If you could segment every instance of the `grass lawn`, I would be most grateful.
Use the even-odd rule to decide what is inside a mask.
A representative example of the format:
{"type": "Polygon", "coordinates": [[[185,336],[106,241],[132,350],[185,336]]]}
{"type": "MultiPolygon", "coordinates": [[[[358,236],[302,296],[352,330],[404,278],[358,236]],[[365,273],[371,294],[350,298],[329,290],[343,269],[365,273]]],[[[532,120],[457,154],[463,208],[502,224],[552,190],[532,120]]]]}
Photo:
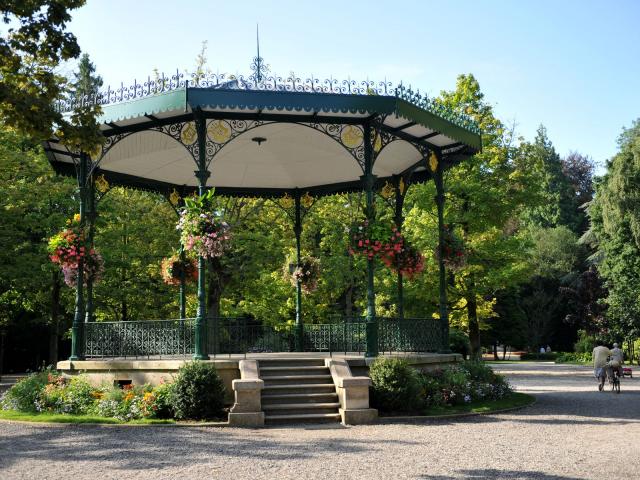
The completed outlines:
{"type": "Polygon", "coordinates": [[[135,420],[128,422],[124,422],[114,418],[101,417],[97,416],[85,415],[49,414],[47,413],[27,413],[10,410],[0,410],[0,420],[12,420],[34,422],[59,423],[84,424],[146,424],[150,425],[159,424],[172,424],[176,422],[173,420],[147,419],[135,420]]]}
{"type": "Polygon", "coordinates": [[[472,402],[468,404],[458,405],[443,407],[434,407],[427,409],[423,414],[427,416],[434,416],[455,414],[464,413],[490,413],[494,411],[526,406],[531,404],[535,401],[535,397],[522,393],[515,392],[507,397],[500,400],[492,401],[482,401],[472,402]]]}

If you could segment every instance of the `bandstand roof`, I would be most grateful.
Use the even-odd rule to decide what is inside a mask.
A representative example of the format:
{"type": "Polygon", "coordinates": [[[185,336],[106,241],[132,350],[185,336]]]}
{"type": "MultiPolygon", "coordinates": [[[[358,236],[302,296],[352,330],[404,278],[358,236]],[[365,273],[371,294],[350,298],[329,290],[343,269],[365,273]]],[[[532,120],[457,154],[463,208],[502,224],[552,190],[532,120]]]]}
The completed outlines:
{"type": "MultiPolygon", "coordinates": [[[[424,160],[431,151],[438,153],[447,166],[481,151],[480,130],[469,120],[445,110],[432,101],[401,86],[393,89],[389,83],[327,81],[323,83],[313,79],[298,83],[289,80],[253,82],[234,77],[216,76],[188,81],[152,80],[145,84],[103,93],[97,100],[102,104],[101,129],[107,140],[102,150],[91,155],[93,171],[113,184],[166,192],[175,188],[184,192],[195,188],[198,181],[194,174],[199,147],[197,139],[195,118],[200,115],[206,122],[206,158],[211,175],[207,183],[222,194],[249,196],[276,196],[297,188],[320,195],[361,189],[360,177],[363,173],[365,128],[370,128],[374,162],[373,172],[381,182],[394,176],[413,172],[416,181],[429,179],[429,172],[424,160]]],[[[43,144],[48,157],[56,172],[74,175],[78,153],[70,151],[54,138],[43,144]]]]}

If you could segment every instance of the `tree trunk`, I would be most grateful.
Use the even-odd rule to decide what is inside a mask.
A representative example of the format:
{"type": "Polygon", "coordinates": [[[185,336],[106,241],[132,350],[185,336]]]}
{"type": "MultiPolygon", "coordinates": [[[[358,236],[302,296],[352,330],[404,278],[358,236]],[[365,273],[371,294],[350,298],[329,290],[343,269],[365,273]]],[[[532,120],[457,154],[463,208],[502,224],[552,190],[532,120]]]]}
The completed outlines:
{"type": "Polygon", "coordinates": [[[353,291],[354,289],[352,283],[347,290],[345,296],[345,316],[348,318],[353,316],[353,291]]]}
{"type": "Polygon", "coordinates": [[[477,314],[477,304],[475,292],[475,283],[473,279],[473,274],[471,274],[469,278],[468,287],[466,291],[465,297],[467,305],[467,312],[469,327],[469,336],[471,348],[471,359],[479,359],[481,355],[481,345],[479,324],[477,314]]]}
{"type": "Polygon", "coordinates": [[[49,364],[55,367],[58,360],[58,354],[60,319],[60,299],[61,285],[58,271],[54,271],[52,275],[51,302],[50,307],[50,323],[49,346],[49,364]]]}
{"type": "Polygon", "coordinates": [[[224,279],[223,272],[221,272],[222,266],[218,259],[214,259],[209,262],[207,297],[207,318],[218,318],[220,315],[220,307],[221,299],[224,289],[225,284],[224,279]]]}
{"type": "Polygon", "coordinates": [[[128,312],[127,303],[125,298],[122,298],[121,303],[121,320],[124,321],[128,321],[128,312]]]}
{"type": "Polygon", "coordinates": [[[494,342],[493,345],[493,356],[495,361],[497,361],[499,360],[497,346],[498,348],[498,346],[497,342],[494,342]]]}
{"type": "Polygon", "coordinates": [[[6,332],[4,329],[0,329],[0,381],[2,378],[4,359],[4,348],[6,332]]]}
{"type": "Polygon", "coordinates": [[[503,345],[502,360],[505,360],[506,357],[507,347],[506,343],[503,345]]]}

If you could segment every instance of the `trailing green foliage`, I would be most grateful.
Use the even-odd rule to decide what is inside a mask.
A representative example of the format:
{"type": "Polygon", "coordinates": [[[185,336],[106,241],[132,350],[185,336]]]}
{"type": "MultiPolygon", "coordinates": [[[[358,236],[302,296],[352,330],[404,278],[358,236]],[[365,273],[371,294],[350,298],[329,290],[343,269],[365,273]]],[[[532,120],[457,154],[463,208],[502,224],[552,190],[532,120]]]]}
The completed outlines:
{"type": "Polygon", "coordinates": [[[193,419],[197,420],[204,419],[220,418],[223,412],[225,387],[213,364],[194,361],[186,364],[180,368],[171,391],[171,396],[176,418],[181,419],[193,419]]]}

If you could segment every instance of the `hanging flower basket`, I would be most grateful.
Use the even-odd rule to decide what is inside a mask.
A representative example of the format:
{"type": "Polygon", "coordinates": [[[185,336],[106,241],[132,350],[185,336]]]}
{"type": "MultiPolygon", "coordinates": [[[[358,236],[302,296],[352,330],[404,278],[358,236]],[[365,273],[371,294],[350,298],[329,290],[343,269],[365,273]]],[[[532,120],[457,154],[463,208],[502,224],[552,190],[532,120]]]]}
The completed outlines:
{"type": "Polygon", "coordinates": [[[365,219],[363,222],[355,224],[350,228],[349,234],[350,242],[349,251],[351,255],[362,255],[366,257],[370,260],[376,257],[382,257],[386,255],[390,255],[392,251],[398,251],[402,248],[403,240],[402,235],[395,228],[388,225],[372,223],[365,219]]]}
{"type": "Polygon", "coordinates": [[[319,259],[311,256],[306,256],[301,258],[300,266],[287,262],[284,269],[285,275],[289,280],[293,286],[297,286],[297,282],[300,281],[303,292],[308,294],[314,292],[317,288],[320,275],[320,263],[319,259]]]}
{"type": "Polygon", "coordinates": [[[184,263],[178,254],[173,255],[162,259],[161,264],[161,275],[164,282],[169,285],[179,285],[183,271],[185,280],[188,284],[198,279],[198,273],[196,261],[193,259],[185,259],[184,263]]]}
{"type": "MultiPolygon", "coordinates": [[[[83,269],[84,276],[83,277],[84,285],[85,287],[90,279],[94,285],[101,280],[104,273],[104,261],[102,256],[93,249],[90,249],[88,254],[84,256],[83,269]]],[[[71,264],[67,263],[61,265],[65,283],[68,286],[74,288],[77,286],[77,276],[78,264],[71,264]]]]}
{"type": "Polygon", "coordinates": [[[176,228],[181,232],[180,240],[186,251],[193,256],[201,256],[207,259],[221,257],[228,247],[231,236],[229,225],[221,219],[217,213],[212,212],[213,190],[209,190],[205,195],[198,197],[185,199],[185,208],[181,211],[179,221],[176,228]]]}
{"type": "MultiPolygon", "coordinates": [[[[455,269],[463,267],[466,262],[466,254],[463,241],[453,232],[449,225],[444,225],[443,250],[443,262],[450,268],[455,269]]],[[[439,260],[440,256],[440,249],[437,245],[434,251],[435,260],[439,260]]]]}
{"type": "Polygon", "coordinates": [[[405,241],[400,251],[396,252],[394,250],[393,255],[386,256],[382,258],[383,262],[393,271],[401,274],[405,277],[410,279],[414,278],[423,272],[424,268],[424,257],[416,248],[405,241]]]}
{"type": "Polygon", "coordinates": [[[91,280],[96,283],[100,280],[104,271],[104,263],[101,255],[94,250],[89,248],[86,238],[86,233],[84,229],[80,224],[80,216],[76,214],[73,219],[67,220],[67,227],[60,232],[49,239],[47,251],[52,262],[60,266],[64,276],[64,281],[69,286],[74,288],[77,284],[77,273],[80,259],[84,260],[83,264],[84,282],[91,280]]]}

